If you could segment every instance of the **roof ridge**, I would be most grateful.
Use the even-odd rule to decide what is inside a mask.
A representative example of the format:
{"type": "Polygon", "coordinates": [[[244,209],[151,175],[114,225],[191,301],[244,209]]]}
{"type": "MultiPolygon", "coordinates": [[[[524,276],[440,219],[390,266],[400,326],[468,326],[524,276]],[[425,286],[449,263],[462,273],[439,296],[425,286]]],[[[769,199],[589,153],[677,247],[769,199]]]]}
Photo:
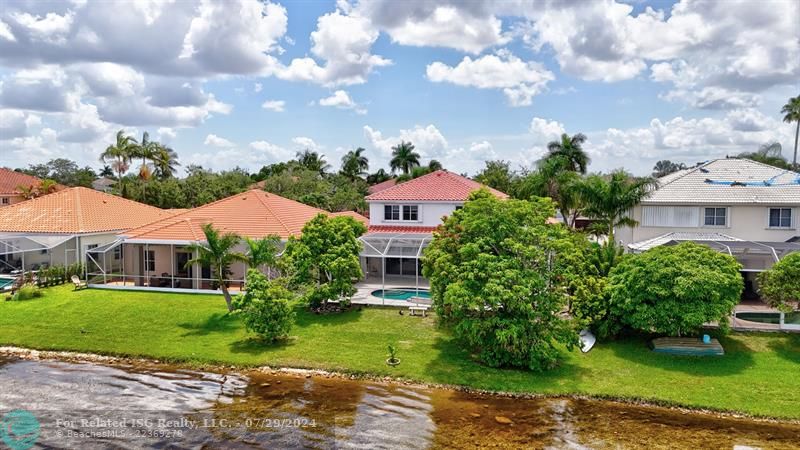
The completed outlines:
{"type": "Polygon", "coordinates": [[[758,161],[746,158],[732,157],[734,158],[725,158],[728,160],[735,160],[746,161],[755,164],[781,172],[780,176],[785,173],[793,174],[799,176],[800,176],[800,172],[796,172],[790,169],[784,169],[774,166],[758,161]]]}
{"type": "MultiPolygon", "coordinates": [[[[676,181],[685,177],[691,173],[693,173],[701,168],[705,167],[713,162],[720,160],[718,159],[713,159],[697,165],[692,168],[686,169],[686,172],[680,175],[673,178],[666,183],[662,185],[657,186],[656,190],[660,189],[673,183],[676,181]]],[[[668,173],[665,177],[669,175],[668,173]]]]}
{"type": "MultiPolygon", "coordinates": [[[[264,200],[263,195],[256,195],[256,197],[259,201],[276,219],[288,234],[291,234],[289,228],[286,224],[281,218],[279,214],[276,214],[271,207],[264,200]]],[[[259,191],[262,193],[267,194],[267,191],[259,191]]],[[[311,207],[311,208],[318,209],[318,208],[311,207]]],[[[304,206],[309,206],[308,204],[304,206]]]]}
{"type": "Polygon", "coordinates": [[[81,197],[78,190],[74,190],[70,192],[74,195],[76,209],[76,213],[77,229],[82,232],[84,228],[82,209],[81,197]]]}
{"type": "Polygon", "coordinates": [[[423,179],[440,172],[449,173],[448,171],[442,169],[438,169],[438,170],[425,174],[416,178],[412,178],[403,182],[398,183],[388,188],[373,194],[368,195],[365,199],[369,199],[371,196],[379,194],[385,195],[386,194],[390,194],[392,190],[397,189],[401,186],[414,181],[423,179]]]}

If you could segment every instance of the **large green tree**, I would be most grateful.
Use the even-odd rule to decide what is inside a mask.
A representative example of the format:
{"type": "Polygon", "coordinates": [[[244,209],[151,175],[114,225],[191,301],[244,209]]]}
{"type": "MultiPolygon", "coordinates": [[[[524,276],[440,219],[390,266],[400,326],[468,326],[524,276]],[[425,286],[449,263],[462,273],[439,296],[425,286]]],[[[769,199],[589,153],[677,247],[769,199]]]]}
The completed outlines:
{"type": "Polygon", "coordinates": [[[312,307],[325,306],[329,300],[338,300],[346,304],[355,292],[354,282],[363,277],[359,257],[362,246],[357,238],[367,231],[364,225],[350,217],[344,216],[331,218],[324,214],[320,214],[304,225],[301,236],[289,238],[282,262],[291,275],[295,284],[306,286],[306,299],[312,307]]]}
{"type": "Polygon", "coordinates": [[[577,187],[582,180],[579,173],[569,169],[562,157],[550,157],[539,160],[537,170],[525,176],[519,183],[515,193],[518,198],[549,197],[555,202],[565,224],[569,227],[574,227],[576,221],[579,216],[584,205],[581,198],[578,194],[577,187]]]}
{"type": "Polygon", "coordinates": [[[559,346],[563,344],[570,348],[578,343],[578,337],[570,322],[559,314],[566,308],[566,284],[563,276],[570,270],[569,256],[574,250],[569,231],[564,226],[548,224],[555,211],[551,200],[543,198],[524,200],[499,200],[483,188],[471,194],[464,207],[450,215],[439,228],[424,254],[423,273],[430,281],[434,307],[445,323],[451,325],[456,337],[477,353],[483,362],[491,366],[513,366],[541,370],[553,367],[559,359],[559,346]]]}
{"type": "Polygon", "coordinates": [[[188,245],[186,249],[198,255],[186,262],[186,269],[195,264],[200,264],[211,268],[213,278],[219,286],[223,294],[229,312],[233,311],[232,299],[228,287],[230,267],[234,262],[248,262],[247,256],[235,250],[242,238],[233,233],[222,233],[214,227],[209,223],[202,226],[205,237],[205,242],[188,245]]]}
{"type": "Polygon", "coordinates": [[[787,255],[768,270],[758,274],[758,279],[759,285],[758,290],[762,299],[772,306],[787,312],[800,307],[800,252],[794,252],[787,255]]]}
{"type": "Polygon", "coordinates": [[[319,173],[320,175],[324,175],[330,168],[330,166],[325,159],[325,155],[322,155],[315,151],[308,149],[296,153],[296,161],[302,166],[309,170],[319,173]]]}
{"type": "Polygon", "coordinates": [[[479,172],[475,178],[476,181],[505,193],[512,194],[515,190],[518,176],[510,167],[511,163],[509,161],[497,160],[487,160],[483,169],[479,172]]]}
{"type": "Polygon", "coordinates": [[[392,158],[390,161],[390,167],[393,172],[400,170],[407,175],[411,174],[412,169],[420,165],[420,157],[419,153],[415,152],[415,146],[410,142],[401,141],[401,143],[394,147],[392,147],[392,158]]]}
{"type": "Polygon", "coordinates": [[[743,288],[743,281],[740,273],[741,265],[732,257],[705,246],[690,242],[686,242],[673,246],[660,246],[640,254],[625,258],[610,272],[609,287],[612,315],[627,326],[640,331],[679,336],[698,332],[703,325],[710,322],[717,322],[722,329],[728,328],[728,318],[739,301],[743,288]]]}
{"type": "Polygon", "coordinates": [[[615,241],[615,228],[622,226],[635,226],[639,223],[629,216],[632,208],[648,197],[656,186],[656,181],[650,177],[643,178],[631,176],[622,170],[617,170],[608,175],[591,175],[577,185],[576,189],[584,204],[583,214],[596,221],[592,226],[594,233],[605,235],[611,243],[615,241]]]}
{"type": "Polygon", "coordinates": [[[676,163],[669,160],[660,160],[653,166],[652,177],[659,178],[665,176],[678,171],[686,169],[688,167],[683,163],[676,163]]]}
{"type": "Polygon", "coordinates": [[[795,122],[796,124],[794,150],[792,166],[796,171],[798,168],[798,139],[800,139],[800,95],[789,99],[787,103],[781,108],[781,113],[784,114],[783,121],[789,123],[795,122]]]}
{"type": "Polygon", "coordinates": [[[782,154],[782,147],[780,143],[776,142],[772,142],[770,143],[762,144],[756,152],[744,152],[737,155],[737,157],[751,160],[776,167],[783,169],[791,169],[791,165],[782,154]]]}

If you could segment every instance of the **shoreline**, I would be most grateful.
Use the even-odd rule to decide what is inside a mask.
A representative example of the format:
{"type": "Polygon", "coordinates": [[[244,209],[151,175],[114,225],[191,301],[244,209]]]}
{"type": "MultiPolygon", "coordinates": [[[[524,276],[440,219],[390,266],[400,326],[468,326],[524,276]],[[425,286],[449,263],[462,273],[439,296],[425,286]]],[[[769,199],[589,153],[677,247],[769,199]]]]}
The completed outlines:
{"type": "Polygon", "coordinates": [[[669,401],[628,397],[596,395],[576,393],[546,394],[531,392],[496,391],[472,388],[468,386],[424,382],[399,377],[376,375],[370,373],[337,371],[292,367],[251,366],[168,360],[120,355],[51,350],[40,350],[9,345],[0,345],[0,357],[8,357],[31,361],[45,360],[74,363],[91,363],[113,365],[168,366],[177,369],[195,370],[221,373],[234,372],[245,374],[252,372],[275,375],[294,376],[309,378],[315,377],[355,381],[364,381],[382,384],[397,384],[424,389],[433,389],[477,395],[514,399],[531,399],[554,398],[608,402],[623,405],[666,409],[684,413],[706,415],[720,418],[749,420],[764,423],[787,424],[800,424],[800,419],[793,419],[762,415],[755,415],[733,410],[691,406],[669,401]]]}

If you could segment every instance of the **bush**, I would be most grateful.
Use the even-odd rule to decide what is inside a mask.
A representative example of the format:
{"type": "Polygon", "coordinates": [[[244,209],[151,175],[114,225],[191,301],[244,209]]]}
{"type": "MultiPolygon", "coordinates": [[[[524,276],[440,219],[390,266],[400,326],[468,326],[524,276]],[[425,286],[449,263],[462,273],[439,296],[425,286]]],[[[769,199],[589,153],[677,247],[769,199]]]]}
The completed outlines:
{"type": "Polygon", "coordinates": [[[595,243],[587,243],[583,249],[581,257],[573,262],[574,272],[570,279],[569,288],[571,297],[570,308],[570,313],[582,326],[590,328],[598,338],[603,339],[616,335],[621,331],[622,327],[620,319],[612,314],[610,294],[608,287],[608,274],[624,257],[623,248],[612,243],[607,243],[602,245],[595,243]]]}
{"type": "Polygon", "coordinates": [[[758,274],[758,281],[759,285],[758,290],[759,294],[768,304],[785,312],[789,312],[794,308],[798,308],[800,301],[800,252],[795,252],[786,256],[774,265],[767,271],[758,274]]]}
{"type": "Polygon", "coordinates": [[[293,299],[293,294],[283,285],[281,280],[269,281],[259,270],[249,269],[247,276],[246,291],[243,295],[237,296],[234,302],[234,308],[242,317],[246,328],[268,341],[273,341],[287,336],[294,321],[295,314],[290,303],[293,299]]]}
{"type": "Polygon", "coordinates": [[[723,330],[727,329],[729,316],[740,299],[743,288],[743,281],[740,273],[741,265],[731,256],[717,252],[708,247],[690,242],[685,242],[675,246],[662,246],[626,258],[612,270],[609,278],[610,306],[612,315],[617,317],[626,325],[636,330],[677,336],[697,332],[704,323],[717,321],[723,330]]]}
{"type": "Polygon", "coordinates": [[[26,283],[19,288],[16,293],[11,296],[11,300],[14,301],[31,300],[29,299],[37,298],[42,296],[42,292],[35,284],[31,283],[26,283]]]}

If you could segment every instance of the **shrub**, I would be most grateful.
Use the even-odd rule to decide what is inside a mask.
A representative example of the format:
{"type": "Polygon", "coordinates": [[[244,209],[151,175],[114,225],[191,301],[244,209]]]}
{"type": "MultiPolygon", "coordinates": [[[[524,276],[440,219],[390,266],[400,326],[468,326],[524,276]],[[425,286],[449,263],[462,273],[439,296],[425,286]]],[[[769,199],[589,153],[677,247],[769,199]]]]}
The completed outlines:
{"type": "Polygon", "coordinates": [[[601,340],[618,334],[622,328],[621,319],[612,313],[610,294],[608,287],[608,274],[624,257],[622,248],[610,242],[602,245],[595,243],[587,243],[583,249],[581,257],[573,263],[574,273],[570,280],[569,289],[571,297],[570,306],[570,314],[583,326],[590,328],[601,340]]]}
{"type": "Polygon", "coordinates": [[[741,265],[732,257],[715,251],[708,247],[690,242],[685,242],[675,246],[662,246],[626,258],[612,270],[609,279],[609,287],[611,298],[611,313],[622,320],[624,324],[636,330],[678,336],[695,332],[705,323],[716,321],[723,330],[727,329],[729,316],[740,299],[744,283],[740,274],[741,265]]]}
{"type": "Polygon", "coordinates": [[[282,280],[269,281],[259,270],[249,269],[247,276],[246,291],[243,295],[237,296],[234,302],[235,311],[242,316],[246,328],[268,341],[272,341],[287,337],[293,323],[295,315],[291,305],[293,294],[282,284],[282,280]]]}
{"type": "Polygon", "coordinates": [[[763,300],[772,306],[777,308],[785,312],[790,312],[793,308],[797,308],[800,301],[800,252],[795,252],[786,256],[766,271],[758,274],[758,291],[763,300]]]}
{"type": "Polygon", "coordinates": [[[29,300],[35,298],[42,297],[42,292],[36,285],[32,283],[26,283],[19,288],[16,293],[12,294],[11,300],[16,301],[29,300]]]}

